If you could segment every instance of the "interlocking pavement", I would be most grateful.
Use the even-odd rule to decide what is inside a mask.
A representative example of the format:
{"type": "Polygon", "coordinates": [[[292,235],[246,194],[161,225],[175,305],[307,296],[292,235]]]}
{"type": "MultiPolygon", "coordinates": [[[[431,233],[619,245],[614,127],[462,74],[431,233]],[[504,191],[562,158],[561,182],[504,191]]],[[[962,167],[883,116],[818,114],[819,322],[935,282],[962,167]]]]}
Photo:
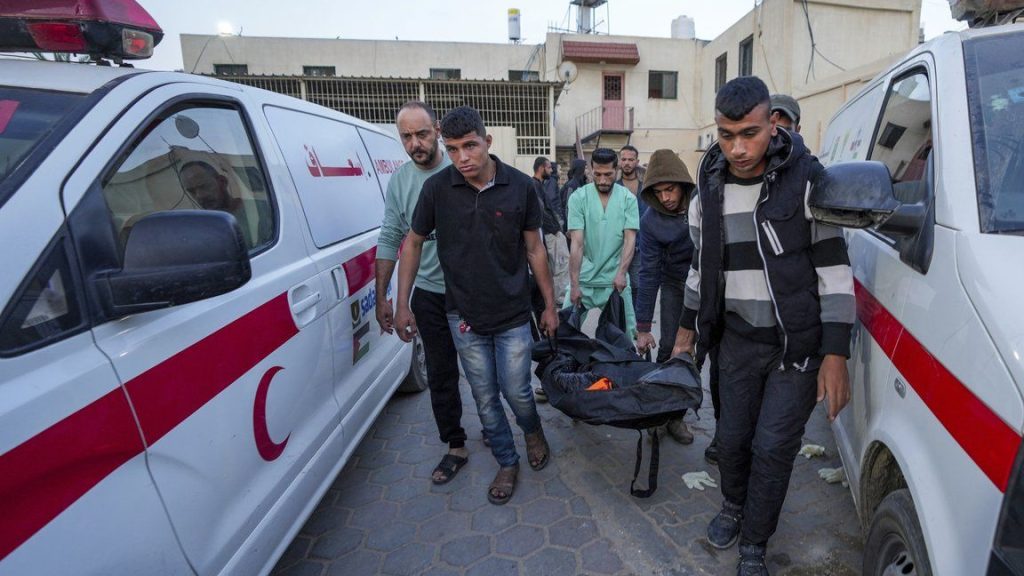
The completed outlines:
{"type": "MultiPolygon", "coordinates": [[[[652,498],[643,501],[629,496],[637,438],[636,431],[577,424],[547,404],[538,405],[554,456],[546,468],[536,473],[526,465],[522,433],[516,435],[522,466],[515,495],[506,506],[488,504],[485,492],[498,466],[481,441],[480,426],[467,384],[463,380],[464,424],[469,434],[470,461],[448,485],[434,486],[429,475],[443,453],[431,415],[428,393],[395,395],[276,567],[275,574],[291,576],[410,574],[466,576],[606,574],[611,575],[711,575],[735,573],[736,550],[713,550],[703,538],[705,527],[721,505],[717,489],[689,490],[680,479],[684,472],[706,470],[717,480],[717,469],[703,461],[703,451],[712,437],[714,424],[708,394],[698,419],[686,416],[697,440],[688,447],[663,437],[659,488],[652,498]]],[[[851,496],[841,484],[826,485],[817,475],[818,468],[840,466],[829,426],[820,405],[808,424],[804,442],[826,446],[825,458],[798,457],[779,528],[769,547],[768,562],[773,574],[784,576],[853,575],[860,574],[861,536],[851,496]]],[[[646,481],[646,459],[640,477],[646,481]]]]}

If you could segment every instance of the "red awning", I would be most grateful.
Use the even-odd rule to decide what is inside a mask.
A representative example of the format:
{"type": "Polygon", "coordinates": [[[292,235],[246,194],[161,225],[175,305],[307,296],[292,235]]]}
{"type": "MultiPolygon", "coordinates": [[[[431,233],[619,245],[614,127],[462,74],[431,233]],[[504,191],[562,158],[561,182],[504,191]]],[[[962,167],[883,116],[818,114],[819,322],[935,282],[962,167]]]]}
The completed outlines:
{"type": "Polygon", "coordinates": [[[622,64],[634,65],[639,63],[640,59],[637,45],[629,43],[597,42],[563,41],[563,59],[579,62],[622,64]]]}

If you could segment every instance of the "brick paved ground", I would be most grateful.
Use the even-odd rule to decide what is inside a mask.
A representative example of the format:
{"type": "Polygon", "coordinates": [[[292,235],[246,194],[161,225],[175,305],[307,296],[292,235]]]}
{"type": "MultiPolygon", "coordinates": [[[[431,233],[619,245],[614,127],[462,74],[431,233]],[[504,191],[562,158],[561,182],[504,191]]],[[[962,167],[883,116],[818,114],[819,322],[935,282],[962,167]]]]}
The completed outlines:
{"type": "MultiPolygon", "coordinates": [[[[275,574],[291,576],[410,574],[466,576],[606,574],[611,575],[711,575],[735,573],[736,550],[716,551],[703,540],[705,527],[721,505],[718,490],[689,491],[680,479],[684,472],[706,470],[717,480],[717,469],[703,461],[703,450],[712,438],[714,423],[707,391],[700,417],[686,416],[697,438],[692,446],[681,446],[668,439],[661,443],[661,471],[658,492],[646,501],[629,496],[637,432],[575,423],[547,404],[538,405],[554,457],[545,469],[536,473],[527,466],[521,432],[516,439],[523,460],[516,494],[506,506],[493,506],[486,501],[486,489],[498,467],[481,440],[480,424],[467,385],[463,380],[464,424],[469,434],[470,462],[450,484],[433,486],[429,475],[443,453],[431,415],[428,393],[395,396],[275,568],[275,574]]],[[[831,432],[820,405],[808,425],[804,442],[825,445],[825,458],[798,458],[778,531],[770,544],[768,562],[773,574],[782,576],[843,576],[860,574],[862,540],[849,489],[825,483],[817,475],[818,468],[840,466],[831,432]]]]}

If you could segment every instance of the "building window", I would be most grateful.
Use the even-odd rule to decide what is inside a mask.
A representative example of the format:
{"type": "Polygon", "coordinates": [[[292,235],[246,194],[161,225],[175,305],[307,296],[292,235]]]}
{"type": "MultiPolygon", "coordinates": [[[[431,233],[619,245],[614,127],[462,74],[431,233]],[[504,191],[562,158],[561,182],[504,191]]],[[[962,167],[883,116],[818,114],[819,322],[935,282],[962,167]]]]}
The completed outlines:
{"type": "Polygon", "coordinates": [[[538,71],[526,70],[508,70],[508,77],[510,81],[538,81],[540,80],[538,71]]]}
{"type": "Polygon", "coordinates": [[[214,64],[214,71],[216,75],[231,76],[243,76],[248,75],[248,68],[246,64],[214,64]]]}
{"type": "Polygon", "coordinates": [[[715,92],[717,93],[722,86],[727,82],[727,53],[724,53],[718,57],[715,62],[715,92]]]}
{"type": "Polygon", "coordinates": [[[747,76],[752,75],[753,69],[753,36],[750,36],[739,43],[739,76],[747,76]]]}
{"type": "Polygon", "coordinates": [[[331,77],[336,76],[336,68],[333,66],[303,66],[303,76],[320,77],[331,77]]]}
{"type": "Polygon", "coordinates": [[[430,68],[429,78],[432,80],[456,80],[461,79],[461,69],[445,68],[430,68]]]}
{"type": "Polygon", "coordinates": [[[659,99],[677,99],[677,83],[678,73],[674,71],[649,71],[649,90],[648,97],[659,99]]]}

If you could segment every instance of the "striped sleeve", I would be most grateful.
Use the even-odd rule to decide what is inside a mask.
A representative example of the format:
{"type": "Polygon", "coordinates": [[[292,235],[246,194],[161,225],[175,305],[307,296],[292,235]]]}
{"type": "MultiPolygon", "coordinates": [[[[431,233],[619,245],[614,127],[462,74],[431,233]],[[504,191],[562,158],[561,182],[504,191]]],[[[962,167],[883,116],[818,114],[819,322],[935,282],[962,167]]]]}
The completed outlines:
{"type": "Polygon", "coordinates": [[[690,235],[694,246],[690,269],[687,276],[684,291],[684,308],[679,327],[695,330],[696,321],[699,298],[700,272],[699,267],[701,244],[701,238],[700,223],[702,210],[701,210],[699,194],[695,192],[691,200],[687,215],[690,235]]]}
{"type": "Polygon", "coordinates": [[[849,357],[850,336],[856,313],[853,278],[846,243],[841,228],[811,220],[811,258],[818,280],[818,291],[820,300],[822,331],[821,355],[834,354],[849,357]]]}

